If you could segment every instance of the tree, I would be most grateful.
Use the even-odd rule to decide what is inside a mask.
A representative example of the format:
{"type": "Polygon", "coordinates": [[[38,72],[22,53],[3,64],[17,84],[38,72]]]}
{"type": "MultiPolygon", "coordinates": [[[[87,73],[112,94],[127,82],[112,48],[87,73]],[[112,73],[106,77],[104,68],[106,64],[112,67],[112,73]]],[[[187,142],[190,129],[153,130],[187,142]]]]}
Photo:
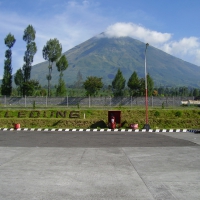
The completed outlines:
{"type": "Polygon", "coordinates": [[[24,32],[23,39],[27,44],[26,48],[28,49],[25,52],[24,58],[24,62],[25,62],[22,69],[23,70],[23,74],[24,82],[25,83],[30,80],[31,74],[31,70],[33,59],[34,56],[37,51],[36,43],[34,42],[35,38],[36,31],[35,30],[32,26],[33,25],[29,25],[25,30],[24,32]]]}
{"type": "Polygon", "coordinates": [[[140,81],[136,72],[135,73],[135,70],[129,79],[127,85],[130,89],[130,92],[131,96],[138,96],[140,91],[140,81]]]}
{"type": "Polygon", "coordinates": [[[51,40],[47,41],[46,46],[43,47],[43,58],[49,62],[48,68],[49,70],[49,72],[46,78],[47,78],[48,82],[48,96],[50,96],[50,82],[52,78],[52,70],[53,62],[54,62],[61,56],[62,48],[61,44],[59,43],[58,39],[54,38],[56,39],[49,39],[51,40]]]}
{"type": "Polygon", "coordinates": [[[125,87],[125,83],[126,81],[122,74],[121,70],[119,68],[117,72],[117,73],[113,81],[112,80],[112,84],[113,92],[114,96],[123,96],[124,89],[125,87]]]}
{"type": "MultiPolygon", "coordinates": [[[[148,96],[152,96],[153,95],[154,85],[153,79],[151,78],[149,74],[147,74],[147,88],[148,96]]],[[[146,79],[142,78],[140,80],[140,93],[141,95],[145,95],[145,80],[146,79]]]]}
{"type": "Polygon", "coordinates": [[[77,80],[74,84],[75,87],[77,88],[81,88],[81,87],[83,83],[83,78],[81,73],[80,70],[79,70],[77,74],[77,80]]]}
{"type": "Polygon", "coordinates": [[[66,96],[67,91],[66,86],[66,85],[63,79],[59,79],[58,86],[54,86],[56,87],[56,96],[63,96],[61,97],[66,96]]]}
{"type": "Polygon", "coordinates": [[[62,79],[63,75],[63,71],[67,69],[68,65],[68,62],[65,55],[62,55],[60,59],[58,59],[60,60],[56,62],[57,70],[60,72],[58,86],[56,88],[56,96],[65,96],[67,91],[66,88],[66,86],[64,80],[62,79]]]}
{"type": "Polygon", "coordinates": [[[23,95],[23,85],[24,81],[23,78],[23,74],[22,69],[18,69],[14,77],[15,84],[19,87],[17,88],[18,92],[18,95],[21,95],[19,96],[23,95]]]}
{"type": "Polygon", "coordinates": [[[196,87],[193,92],[193,96],[195,96],[195,97],[199,96],[199,91],[196,87]]]}
{"type": "Polygon", "coordinates": [[[13,47],[16,41],[16,40],[13,35],[12,36],[10,32],[6,37],[4,41],[5,41],[5,44],[8,48],[5,53],[6,60],[4,62],[4,73],[2,81],[1,90],[1,94],[4,95],[8,95],[10,96],[12,92],[12,57],[11,59],[12,53],[11,48],[13,47]]]}
{"type": "Polygon", "coordinates": [[[97,95],[99,90],[103,87],[102,78],[100,78],[93,76],[89,76],[91,77],[87,77],[87,79],[83,84],[84,87],[86,91],[86,95],[89,96],[87,95],[92,95],[90,96],[95,95],[93,96],[97,95]]]}
{"type": "Polygon", "coordinates": [[[23,83],[23,87],[26,91],[26,95],[30,96],[34,96],[35,95],[37,91],[41,89],[41,87],[38,81],[36,80],[28,80],[30,81],[25,81],[27,82],[23,83]]]}

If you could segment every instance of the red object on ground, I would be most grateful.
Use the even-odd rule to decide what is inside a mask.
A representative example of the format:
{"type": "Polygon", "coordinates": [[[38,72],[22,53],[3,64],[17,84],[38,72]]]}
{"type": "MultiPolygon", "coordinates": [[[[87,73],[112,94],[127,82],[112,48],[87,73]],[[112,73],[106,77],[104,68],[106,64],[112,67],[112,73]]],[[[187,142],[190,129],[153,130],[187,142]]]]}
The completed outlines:
{"type": "Polygon", "coordinates": [[[130,124],[130,128],[134,129],[138,129],[138,124],[130,124]]]}
{"type": "Polygon", "coordinates": [[[113,115],[111,118],[111,129],[115,129],[116,127],[115,117],[113,115]]]}
{"type": "Polygon", "coordinates": [[[108,127],[112,129],[114,129],[117,127],[115,126],[121,127],[121,111],[108,111],[108,127]]]}
{"type": "Polygon", "coordinates": [[[15,124],[14,127],[15,129],[19,129],[20,128],[20,124],[15,124]]]}

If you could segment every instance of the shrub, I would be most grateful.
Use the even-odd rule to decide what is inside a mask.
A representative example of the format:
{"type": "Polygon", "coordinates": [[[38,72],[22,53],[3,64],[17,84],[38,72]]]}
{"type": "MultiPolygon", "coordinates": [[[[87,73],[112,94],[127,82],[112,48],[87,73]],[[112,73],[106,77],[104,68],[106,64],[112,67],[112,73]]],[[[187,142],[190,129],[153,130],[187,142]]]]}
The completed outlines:
{"type": "Polygon", "coordinates": [[[160,112],[159,111],[155,111],[154,115],[155,117],[159,117],[160,116],[160,112]]]}
{"type": "Polygon", "coordinates": [[[177,111],[176,113],[175,111],[175,116],[177,117],[181,117],[182,114],[181,111],[177,111]]]}

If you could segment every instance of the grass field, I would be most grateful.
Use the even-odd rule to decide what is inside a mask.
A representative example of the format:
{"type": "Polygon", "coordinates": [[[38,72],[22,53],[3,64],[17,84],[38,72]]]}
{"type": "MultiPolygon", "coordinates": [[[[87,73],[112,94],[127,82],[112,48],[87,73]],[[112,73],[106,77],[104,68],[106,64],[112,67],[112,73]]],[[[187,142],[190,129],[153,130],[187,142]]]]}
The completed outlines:
{"type": "MultiPolygon", "coordinates": [[[[134,108],[132,109],[124,107],[112,108],[108,109],[100,108],[85,108],[67,108],[58,107],[54,108],[34,108],[14,108],[16,109],[2,108],[0,111],[0,128],[13,128],[15,123],[19,123],[22,128],[108,128],[108,110],[117,110],[121,111],[121,128],[128,128],[132,124],[138,124],[140,129],[142,129],[145,123],[145,108],[134,108]],[[74,112],[76,114],[73,116],[74,112]]],[[[148,111],[148,116],[150,127],[153,129],[172,129],[170,128],[176,129],[181,128],[196,129],[200,128],[200,107],[181,107],[179,108],[169,108],[165,109],[159,108],[150,108],[148,111]]]]}

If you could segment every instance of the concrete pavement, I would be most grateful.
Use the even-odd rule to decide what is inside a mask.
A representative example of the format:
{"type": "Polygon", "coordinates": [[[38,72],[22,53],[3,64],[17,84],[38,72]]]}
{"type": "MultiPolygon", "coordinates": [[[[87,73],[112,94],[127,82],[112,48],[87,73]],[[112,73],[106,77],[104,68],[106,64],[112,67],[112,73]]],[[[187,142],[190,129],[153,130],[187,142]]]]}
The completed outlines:
{"type": "Polygon", "coordinates": [[[48,133],[21,132],[13,131],[14,132],[0,131],[0,199],[12,200],[16,199],[25,200],[61,200],[65,199],[86,200],[102,199],[125,200],[174,200],[178,199],[183,200],[195,200],[200,199],[200,138],[200,134],[196,134],[188,132],[180,133],[100,133],[86,134],[82,135],[74,133],[48,133]]]}

